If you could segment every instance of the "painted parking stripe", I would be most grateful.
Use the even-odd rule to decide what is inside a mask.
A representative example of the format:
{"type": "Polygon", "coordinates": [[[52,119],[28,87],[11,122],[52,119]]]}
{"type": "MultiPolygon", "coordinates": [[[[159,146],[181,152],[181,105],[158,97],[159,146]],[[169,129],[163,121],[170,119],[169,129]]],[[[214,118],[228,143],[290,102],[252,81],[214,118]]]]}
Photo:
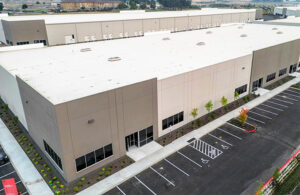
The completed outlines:
{"type": "Polygon", "coordinates": [[[217,128],[217,129],[222,131],[240,140],[241,140],[243,139],[235,135],[220,128],[217,128]]]}
{"type": "Polygon", "coordinates": [[[126,195],[123,190],[120,189],[119,186],[116,186],[117,189],[124,195],[126,195]]]}
{"type": "Polygon", "coordinates": [[[17,171],[14,171],[12,172],[0,177],[0,179],[10,175],[16,172],[17,171]]]}
{"type": "Polygon", "coordinates": [[[218,140],[223,142],[231,146],[233,146],[233,145],[220,138],[217,137],[209,133],[208,135],[211,135],[209,136],[216,138],[214,139],[218,139],[218,140]]]}
{"type": "Polygon", "coordinates": [[[296,94],[300,94],[299,92],[292,90],[289,89],[285,90],[296,94]]]}
{"type": "Polygon", "coordinates": [[[251,110],[249,112],[257,115],[271,120],[273,118],[260,114],[255,112],[251,110]]]}
{"type": "Polygon", "coordinates": [[[300,98],[300,96],[289,93],[285,92],[281,92],[284,94],[290,95],[291,96],[300,98]]]}
{"type": "Polygon", "coordinates": [[[294,104],[294,103],[287,101],[278,99],[273,97],[272,99],[286,103],[290,104],[294,104]]]}
{"type": "Polygon", "coordinates": [[[189,145],[191,147],[205,155],[210,158],[213,159],[217,158],[217,157],[223,153],[222,151],[211,145],[205,142],[200,139],[196,140],[189,145]]]}
{"type": "Polygon", "coordinates": [[[181,153],[182,152],[177,151],[177,153],[178,153],[184,157],[185,158],[197,165],[197,166],[202,167],[202,166],[188,157],[181,153]]]}
{"type": "Polygon", "coordinates": [[[249,115],[248,118],[252,120],[260,123],[264,124],[266,123],[262,121],[251,117],[249,115]]]}
{"type": "Polygon", "coordinates": [[[262,111],[270,113],[277,116],[278,114],[271,111],[267,110],[257,107],[253,108],[255,109],[262,110],[262,111]]]}
{"type": "Polygon", "coordinates": [[[153,194],[156,195],[156,193],[154,192],[145,184],[138,178],[135,176],[133,177],[138,181],[146,188],[153,194]]]}
{"type": "Polygon", "coordinates": [[[10,164],[10,162],[9,162],[5,164],[0,166],[0,168],[10,164]]]}
{"type": "Polygon", "coordinates": [[[151,167],[149,168],[152,170],[164,179],[168,182],[173,186],[175,187],[175,184],[169,180],[157,171],[153,168],[151,167]]]}
{"type": "Polygon", "coordinates": [[[266,102],[277,105],[288,108],[288,106],[277,103],[269,100],[266,102]]]}
{"type": "Polygon", "coordinates": [[[167,159],[163,159],[175,168],[180,171],[184,174],[188,176],[190,176],[190,175],[178,167],[168,160],[167,159]]]}
{"type": "Polygon", "coordinates": [[[275,110],[281,111],[285,111],[284,110],[274,107],[264,104],[260,104],[266,107],[271,108],[275,110]]]}
{"type": "Polygon", "coordinates": [[[289,100],[296,101],[297,103],[298,100],[285,96],[276,95],[279,97],[285,98],[289,100]]]}
{"type": "Polygon", "coordinates": [[[24,195],[29,193],[27,191],[23,193],[20,195],[24,195]]]}
{"type": "MultiPolygon", "coordinates": [[[[226,122],[227,124],[235,128],[242,130],[244,133],[245,131],[245,130],[239,127],[228,122],[226,122]]],[[[237,120],[239,120],[238,117],[237,120]]]]}

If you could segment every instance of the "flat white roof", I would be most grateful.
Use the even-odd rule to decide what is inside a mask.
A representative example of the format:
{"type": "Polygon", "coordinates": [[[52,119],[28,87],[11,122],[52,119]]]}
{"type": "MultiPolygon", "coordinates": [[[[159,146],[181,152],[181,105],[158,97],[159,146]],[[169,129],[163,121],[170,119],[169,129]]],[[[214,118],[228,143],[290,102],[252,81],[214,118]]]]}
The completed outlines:
{"type": "Polygon", "coordinates": [[[140,19],[159,18],[176,17],[185,16],[208,15],[220,14],[233,13],[244,13],[255,12],[255,9],[222,9],[211,8],[207,9],[198,10],[180,11],[170,11],[148,12],[137,12],[115,13],[91,14],[70,14],[48,15],[44,15],[22,16],[10,16],[3,19],[9,21],[15,21],[36,20],[45,20],[46,25],[47,24],[72,23],[89,22],[106,21],[125,20],[140,19]]]}
{"type": "Polygon", "coordinates": [[[296,17],[290,16],[290,17],[283,19],[269,20],[264,22],[271,23],[292,23],[296,24],[300,23],[300,17],[296,17]]]}
{"type": "Polygon", "coordinates": [[[279,26],[255,24],[231,24],[223,27],[168,34],[159,34],[142,37],[68,45],[42,48],[29,50],[4,52],[0,53],[0,64],[12,74],[17,75],[50,101],[54,104],[57,104],[84,97],[154,78],[159,80],[243,56],[251,55],[253,50],[256,50],[282,43],[298,39],[300,38],[299,28],[287,26],[279,26]],[[120,61],[108,61],[112,57],[119,57],[120,61]],[[197,45],[201,42],[205,43],[197,45]]]}
{"type": "Polygon", "coordinates": [[[275,9],[280,9],[287,8],[287,10],[294,10],[295,11],[300,10],[300,6],[296,7],[275,7],[275,9]]]}

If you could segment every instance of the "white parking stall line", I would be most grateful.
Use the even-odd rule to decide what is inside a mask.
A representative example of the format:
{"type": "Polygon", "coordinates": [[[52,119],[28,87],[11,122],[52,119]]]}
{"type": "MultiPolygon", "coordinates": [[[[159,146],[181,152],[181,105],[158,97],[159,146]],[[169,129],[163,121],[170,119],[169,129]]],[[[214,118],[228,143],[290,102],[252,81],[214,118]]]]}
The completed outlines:
{"type": "Polygon", "coordinates": [[[0,179],[1,179],[12,174],[16,172],[17,171],[13,171],[13,172],[7,174],[0,177],[0,179]]]}
{"type": "Polygon", "coordinates": [[[288,106],[277,103],[269,100],[266,102],[277,105],[288,108],[288,106]]]}
{"type": "Polygon", "coordinates": [[[271,108],[275,110],[281,111],[285,111],[284,110],[274,107],[264,104],[260,104],[266,107],[271,108]]]}
{"type": "Polygon", "coordinates": [[[135,176],[133,177],[138,181],[146,188],[153,194],[155,195],[157,194],[153,191],[145,184],[138,178],[135,176]]]}
{"type": "Polygon", "coordinates": [[[297,103],[298,100],[285,96],[276,95],[279,97],[281,97],[289,100],[296,101],[297,103]]]}
{"type": "Polygon", "coordinates": [[[211,145],[199,139],[197,140],[196,140],[189,145],[189,146],[202,153],[208,157],[212,159],[214,159],[216,158],[223,153],[222,151],[211,145]]]}
{"type": "Polygon", "coordinates": [[[4,190],[4,188],[2,189],[0,189],[0,192],[4,190]]]}
{"type": "Polygon", "coordinates": [[[218,140],[223,142],[231,146],[233,146],[233,145],[220,138],[217,137],[209,133],[208,135],[215,138],[215,139],[219,139],[218,140]]]}
{"type": "Polygon", "coordinates": [[[175,184],[169,180],[164,176],[154,169],[155,168],[150,167],[151,171],[152,170],[164,179],[168,182],[173,186],[175,187],[175,184]]]}
{"type": "Polygon", "coordinates": [[[285,94],[295,97],[300,98],[300,96],[289,93],[285,92],[281,92],[284,94],[285,94]]]}
{"type": "Polygon", "coordinates": [[[217,128],[217,129],[222,131],[240,140],[241,140],[243,139],[235,135],[220,128],[217,128]]]}
{"type": "Polygon", "coordinates": [[[20,195],[24,195],[29,193],[27,191],[23,193],[20,195]]]}
{"type": "Polygon", "coordinates": [[[277,116],[278,114],[271,111],[260,108],[256,107],[254,109],[262,110],[262,111],[270,113],[277,116]]]}
{"type": "Polygon", "coordinates": [[[257,115],[271,120],[273,118],[260,114],[250,110],[249,112],[257,115]]]}
{"type": "Polygon", "coordinates": [[[6,166],[10,164],[10,162],[9,162],[5,164],[0,166],[0,168],[6,166]]]}
{"type": "MultiPolygon", "coordinates": [[[[176,152],[178,153],[184,157],[185,158],[197,165],[197,166],[202,167],[201,165],[196,162],[185,155],[178,151],[176,152]]],[[[190,146],[190,145],[189,144],[189,146],[190,146]]]]}
{"type": "Polygon", "coordinates": [[[120,189],[119,186],[116,186],[117,189],[124,195],[126,195],[123,190],[120,189]]]}
{"type": "Polygon", "coordinates": [[[227,124],[235,128],[242,130],[244,132],[246,131],[240,127],[239,127],[228,122],[226,122],[227,124]]]}
{"type": "Polygon", "coordinates": [[[190,175],[181,169],[171,162],[169,160],[165,159],[163,159],[175,168],[187,176],[191,176],[190,175]]]}
{"type": "Polygon", "coordinates": [[[273,97],[272,99],[282,102],[290,104],[294,104],[294,103],[287,101],[281,100],[273,97]]]}
{"type": "Polygon", "coordinates": [[[252,120],[260,123],[264,124],[266,123],[262,121],[251,117],[249,115],[248,118],[252,120]]]}
{"type": "Polygon", "coordinates": [[[296,91],[288,89],[285,91],[287,91],[291,92],[295,94],[299,94],[300,96],[300,93],[296,91]]]}

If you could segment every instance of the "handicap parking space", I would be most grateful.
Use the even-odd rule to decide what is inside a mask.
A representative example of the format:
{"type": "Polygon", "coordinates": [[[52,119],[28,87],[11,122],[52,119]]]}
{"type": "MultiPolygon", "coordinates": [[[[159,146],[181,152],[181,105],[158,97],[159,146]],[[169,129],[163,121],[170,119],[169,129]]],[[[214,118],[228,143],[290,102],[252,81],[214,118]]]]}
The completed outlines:
{"type": "MultiPolygon", "coordinates": [[[[5,193],[4,188],[2,182],[2,180],[13,178],[15,179],[15,181],[17,188],[18,192],[22,195],[27,194],[27,191],[25,187],[19,177],[11,163],[9,161],[4,164],[0,166],[0,195],[4,195],[5,193]]],[[[0,145],[0,150],[3,151],[1,147],[0,145]]]]}

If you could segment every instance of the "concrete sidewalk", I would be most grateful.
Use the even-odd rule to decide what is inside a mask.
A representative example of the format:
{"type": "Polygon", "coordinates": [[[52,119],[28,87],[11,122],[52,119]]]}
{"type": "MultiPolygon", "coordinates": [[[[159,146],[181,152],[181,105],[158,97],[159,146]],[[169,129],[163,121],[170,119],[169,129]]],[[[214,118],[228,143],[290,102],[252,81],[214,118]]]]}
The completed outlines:
{"type": "Polygon", "coordinates": [[[0,143],[2,147],[5,152],[9,157],[10,161],[17,173],[26,188],[28,193],[34,195],[52,195],[53,193],[45,181],[34,166],[31,161],[27,156],[13,136],[9,130],[5,125],[1,119],[0,121],[0,143]]]}
{"type": "MultiPolygon", "coordinates": [[[[150,155],[145,157],[131,165],[108,177],[86,189],[78,193],[79,195],[92,194],[103,194],[111,189],[143,171],[172,154],[181,149],[190,143],[186,142],[192,138],[196,138],[198,139],[219,127],[231,119],[238,116],[240,111],[242,107],[244,108],[251,109],[285,90],[294,84],[300,82],[300,77],[296,77],[296,78],[282,85],[271,91],[267,92],[265,91],[264,95],[261,96],[234,110],[211,122],[206,125],[187,134],[177,139],[171,143],[164,147],[158,150],[154,153],[150,155]]],[[[293,76],[300,76],[297,74],[293,76]]]]}

